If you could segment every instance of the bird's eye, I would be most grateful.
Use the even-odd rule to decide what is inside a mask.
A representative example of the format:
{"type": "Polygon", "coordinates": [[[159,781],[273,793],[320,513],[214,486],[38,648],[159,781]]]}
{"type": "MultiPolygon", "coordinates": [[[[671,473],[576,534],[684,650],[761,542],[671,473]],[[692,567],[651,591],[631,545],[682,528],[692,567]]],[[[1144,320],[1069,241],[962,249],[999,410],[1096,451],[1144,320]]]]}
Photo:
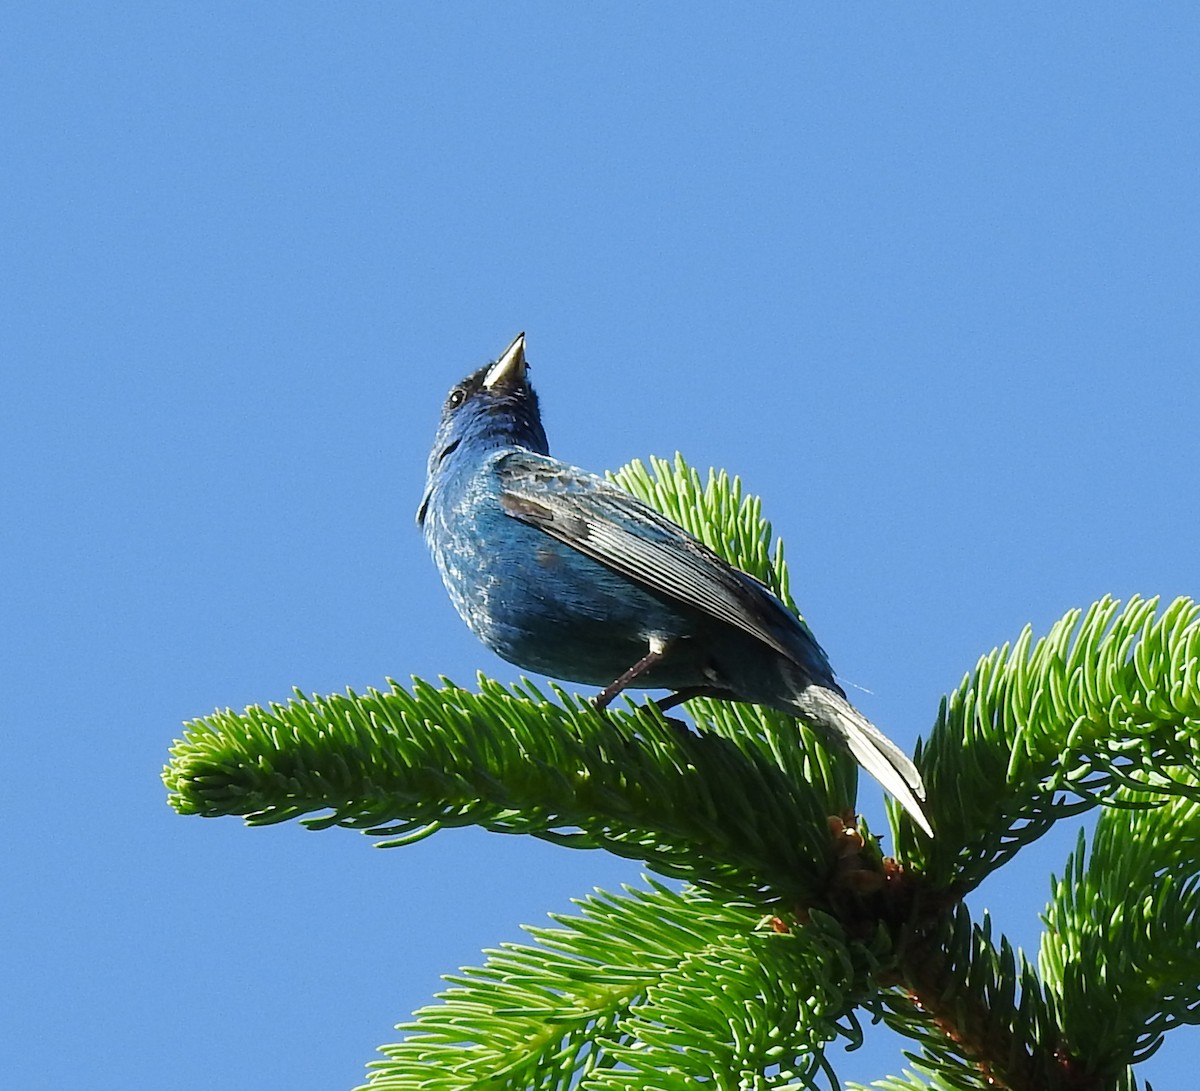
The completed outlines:
{"type": "Polygon", "coordinates": [[[448,400],[448,406],[453,409],[459,407],[465,399],[465,392],[460,388],[456,388],[450,392],[448,400]]]}

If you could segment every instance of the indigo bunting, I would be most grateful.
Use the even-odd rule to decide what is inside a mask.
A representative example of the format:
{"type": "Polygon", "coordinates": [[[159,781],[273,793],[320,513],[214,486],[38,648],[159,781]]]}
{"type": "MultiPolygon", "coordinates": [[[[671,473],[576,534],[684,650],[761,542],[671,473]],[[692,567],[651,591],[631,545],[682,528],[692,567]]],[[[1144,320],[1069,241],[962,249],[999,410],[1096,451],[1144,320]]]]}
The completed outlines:
{"type": "Polygon", "coordinates": [[[449,391],[429,461],[426,487],[417,518],[455,608],[474,633],[498,655],[522,668],[567,681],[603,687],[594,704],[601,709],[626,688],[663,688],[674,692],[659,704],[664,708],[700,695],[761,705],[796,716],[832,742],[844,746],[931,837],[933,832],[921,807],[925,789],[913,762],[845,699],[824,652],[803,622],[759,580],[737,569],[667,518],[602,478],[550,457],[536,395],[528,381],[523,333],[494,362],[477,370],[449,391]]]}

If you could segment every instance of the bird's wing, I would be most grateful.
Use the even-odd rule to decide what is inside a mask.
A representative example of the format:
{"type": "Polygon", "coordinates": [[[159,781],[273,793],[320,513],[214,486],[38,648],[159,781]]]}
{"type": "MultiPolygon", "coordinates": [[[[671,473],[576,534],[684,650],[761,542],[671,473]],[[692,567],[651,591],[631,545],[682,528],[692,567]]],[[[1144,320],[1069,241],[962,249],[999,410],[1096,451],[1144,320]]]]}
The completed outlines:
{"type": "Polygon", "coordinates": [[[709,548],[658,512],[599,477],[533,452],[517,451],[504,454],[495,464],[502,488],[501,501],[507,514],[535,527],[636,582],[749,633],[810,671],[813,648],[823,660],[823,654],[799,621],[763,583],[734,568],[709,548]],[[804,642],[804,652],[787,638],[794,633],[804,642]]]}

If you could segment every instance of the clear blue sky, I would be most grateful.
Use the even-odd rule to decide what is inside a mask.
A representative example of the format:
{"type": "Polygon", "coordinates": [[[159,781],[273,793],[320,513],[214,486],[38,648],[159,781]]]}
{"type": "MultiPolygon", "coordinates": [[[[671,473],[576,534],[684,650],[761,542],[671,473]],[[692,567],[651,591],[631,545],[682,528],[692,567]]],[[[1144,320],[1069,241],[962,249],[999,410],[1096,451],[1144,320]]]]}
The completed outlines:
{"type": "MultiPolygon", "coordinates": [[[[477,832],[448,833],[408,850],[376,851],[363,835],[179,818],[166,808],[158,773],[181,721],[214,709],[418,676],[517,675],[478,645],[452,612],[413,523],[436,416],[447,387],[525,330],[554,452],[594,470],[673,451],[741,473],[788,543],[797,599],[863,708],[906,748],[930,727],[940,697],[990,648],[1102,596],[1199,594],[1197,471],[1200,172],[1200,11],[1192,4],[806,5],[78,4],[12,3],[0,35],[0,239],[3,640],[5,1004],[0,1086],[324,1091],[358,1084],[374,1050],[449,971],[593,888],[637,880],[636,864],[477,832]]],[[[1067,836],[1033,849],[972,901],[1028,949],[1067,836]]],[[[1146,1070],[1160,1087],[1192,1085],[1197,1032],[1181,1031],[1146,1070]]],[[[867,1081],[897,1066],[893,1042],[881,1040],[841,1063],[842,1075],[867,1081]]],[[[882,826],[880,796],[864,787],[862,806],[882,826]]]]}

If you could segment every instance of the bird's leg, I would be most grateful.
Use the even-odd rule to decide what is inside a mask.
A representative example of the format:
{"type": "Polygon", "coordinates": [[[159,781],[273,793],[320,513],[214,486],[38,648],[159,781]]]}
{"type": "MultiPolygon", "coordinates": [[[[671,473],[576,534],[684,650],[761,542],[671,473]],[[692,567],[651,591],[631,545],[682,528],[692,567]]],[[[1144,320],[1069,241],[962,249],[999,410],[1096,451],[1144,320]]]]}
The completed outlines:
{"type": "Polygon", "coordinates": [[[694,698],[701,697],[728,698],[728,691],[714,686],[695,686],[685,688],[665,698],[653,702],[658,706],[659,710],[664,712],[694,698]]]}
{"type": "Polygon", "coordinates": [[[659,637],[650,637],[649,642],[650,650],[646,655],[626,671],[593,699],[593,705],[598,711],[604,709],[629,685],[663,658],[667,648],[667,642],[659,637]]]}
{"type": "Polygon", "coordinates": [[[681,735],[689,737],[694,733],[684,721],[665,715],[666,711],[696,697],[727,697],[729,693],[716,687],[704,686],[693,686],[684,688],[664,698],[648,703],[655,706],[668,724],[681,735]]]}

